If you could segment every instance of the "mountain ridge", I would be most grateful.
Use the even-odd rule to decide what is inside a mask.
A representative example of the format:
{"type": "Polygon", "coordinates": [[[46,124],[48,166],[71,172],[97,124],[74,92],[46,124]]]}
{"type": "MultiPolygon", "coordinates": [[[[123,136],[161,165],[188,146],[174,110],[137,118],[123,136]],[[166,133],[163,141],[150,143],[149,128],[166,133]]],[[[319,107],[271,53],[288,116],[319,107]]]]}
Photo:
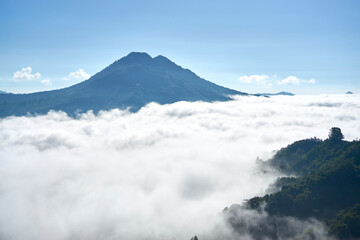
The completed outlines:
{"type": "Polygon", "coordinates": [[[173,62],[169,59],[161,55],[152,58],[149,54],[142,52],[131,52],[130,54],[114,62],[102,70],[90,77],[89,79],[69,87],[55,90],[25,94],[8,94],[0,96],[0,117],[4,117],[12,115],[39,114],[44,114],[51,110],[60,110],[74,116],[75,112],[85,112],[89,110],[97,111],[118,108],[130,108],[131,111],[136,111],[148,103],[155,102],[162,104],[171,103],[179,101],[226,101],[231,99],[228,95],[248,95],[245,93],[223,87],[199,77],[189,69],[185,69],[173,62]]]}
{"type": "Polygon", "coordinates": [[[252,95],[257,96],[262,96],[266,97],[273,96],[294,96],[295,94],[289,92],[281,91],[282,92],[274,93],[257,93],[252,95]]]}

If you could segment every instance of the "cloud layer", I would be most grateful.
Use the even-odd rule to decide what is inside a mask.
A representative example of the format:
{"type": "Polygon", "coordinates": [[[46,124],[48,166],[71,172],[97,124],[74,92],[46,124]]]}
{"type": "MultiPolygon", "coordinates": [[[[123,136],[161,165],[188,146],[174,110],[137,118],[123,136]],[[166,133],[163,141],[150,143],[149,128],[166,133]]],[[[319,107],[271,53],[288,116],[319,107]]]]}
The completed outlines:
{"type": "Polygon", "coordinates": [[[227,227],[219,213],[225,207],[256,195],[262,195],[278,175],[274,172],[262,173],[256,166],[256,157],[265,158],[271,156],[272,152],[296,140],[315,136],[325,138],[331,126],[339,126],[348,140],[360,137],[360,97],[356,95],[323,95],[319,96],[281,96],[269,98],[255,97],[236,97],[233,101],[209,103],[197,102],[193,103],[181,102],[167,105],[149,104],[136,113],[118,110],[101,112],[96,116],[90,112],[73,119],[61,112],[51,112],[43,116],[11,117],[0,120],[0,239],[7,239],[171,239],[189,239],[196,234],[200,240],[207,236],[231,236],[238,233],[227,227]]]}

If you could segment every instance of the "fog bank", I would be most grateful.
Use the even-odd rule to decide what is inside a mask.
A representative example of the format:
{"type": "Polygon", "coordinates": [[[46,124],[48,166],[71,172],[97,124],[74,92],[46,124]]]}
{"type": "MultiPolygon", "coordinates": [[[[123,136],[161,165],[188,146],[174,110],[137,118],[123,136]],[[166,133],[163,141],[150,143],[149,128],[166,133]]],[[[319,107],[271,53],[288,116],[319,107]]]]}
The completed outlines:
{"type": "Polygon", "coordinates": [[[356,95],[316,95],[318,96],[235,97],[234,101],[209,103],[199,102],[180,102],[167,105],[149,104],[136,113],[119,110],[105,111],[95,115],[90,112],[73,119],[62,112],[51,112],[42,116],[10,117],[0,120],[0,239],[60,239],[188,239],[197,234],[200,240],[218,236],[238,239],[239,234],[226,224],[220,213],[224,207],[264,193],[267,188],[279,175],[275,172],[261,172],[255,164],[257,156],[265,159],[271,156],[274,150],[284,147],[296,140],[312,137],[326,138],[330,127],[339,126],[348,141],[360,137],[360,97],[356,95]]]}

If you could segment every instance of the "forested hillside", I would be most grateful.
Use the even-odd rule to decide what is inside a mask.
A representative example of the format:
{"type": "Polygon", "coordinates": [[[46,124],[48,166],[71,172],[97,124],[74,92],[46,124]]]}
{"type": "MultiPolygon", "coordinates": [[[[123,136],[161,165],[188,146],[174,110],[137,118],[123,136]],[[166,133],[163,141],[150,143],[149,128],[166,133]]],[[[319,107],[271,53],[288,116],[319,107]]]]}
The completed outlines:
{"type": "Polygon", "coordinates": [[[360,141],[344,141],[340,128],[331,128],[328,139],[322,140],[315,138],[298,141],[278,151],[273,158],[267,163],[285,173],[297,175],[299,177],[283,178],[276,182],[281,185],[281,191],[261,197],[255,197],[247,201],[245,206],[252,209],[259,209],[265,202],[265,210],[272,216],[290,216],[302,219],[314,217],[325,223],[329,228],[330,233],[342,239],[360,238],[360,141]]]}

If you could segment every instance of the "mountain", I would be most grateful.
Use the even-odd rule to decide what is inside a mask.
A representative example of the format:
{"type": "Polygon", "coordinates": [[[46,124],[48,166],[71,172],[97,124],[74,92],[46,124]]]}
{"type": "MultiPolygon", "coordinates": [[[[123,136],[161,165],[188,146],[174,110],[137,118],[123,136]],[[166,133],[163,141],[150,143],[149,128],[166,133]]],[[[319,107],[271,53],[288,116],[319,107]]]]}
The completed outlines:
{"type": "Polygon", "coordinates": [[[293,174],[299,177],[294,177],[280,178],[275,184],[281,191],[261,197],[255,197],[247,201],[246,206],[251,209],[259,209],[265,203],[265,209],[270,216],[290,216],[302,219],[312,218],[316,218],[324,222],[329,228],[330,233],[335,235],[341,239],[360,239],[360,141],[356,140],[351,142],[343,140],[343,136],[339,128],[331,128],[328,140],[321,140],[316,138],[301,140],[293,143],[277,152],[272,159],[269,160],[268,164],[287,174],[293,174]]]}
{"type": "Polygon", "coordinates": [[[281,95],[290,96],[294,96],[295,94],[287,92],[281,91],[282,92],[274,93],[258,93],[253,95],[258,96],[266,96],[264,97],[273,96],[281,95]]]}
{"type": "Polygon", "coordinates": [[[353,92],[349,91],[347,92],[345,93],[347,94],[353,94],[353,92]]]}
{"type": "Polygon", "coordinates": [[[27,94],[0,94],[0,117],[12,115],[24,115],[28,113],[44,114],[51,110],[61,110],[73,115],[78,112],[106,110],[116,108],[130,108],[131,111],[136,111],[148,103],[153,102],[164,104],[180,101],[224,101],[232,99],[228,96],[238,94],[247,95],[247,94],[223,87],[201,78],[194,73],[177,65],[173,62],[163,56],[152,57],[146,53],[133,52],[110,65],[87,80],[80,83],[63,89],[27,94]]]}
{"type": "Polygon", "coordinates": [[[9,94],[5,91],[4,91],[0,90],[0,94],[9,94]]]}

